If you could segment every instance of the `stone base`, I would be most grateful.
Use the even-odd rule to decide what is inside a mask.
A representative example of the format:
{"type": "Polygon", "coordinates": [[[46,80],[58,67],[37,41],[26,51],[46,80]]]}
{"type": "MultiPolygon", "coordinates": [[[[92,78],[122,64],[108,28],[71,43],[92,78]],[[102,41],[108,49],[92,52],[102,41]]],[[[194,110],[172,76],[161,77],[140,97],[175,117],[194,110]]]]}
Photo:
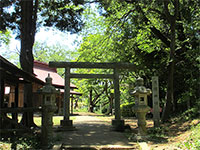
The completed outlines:
{"type": "Polygon", "coordinates": [[[64,127],[72,127],[73,125],[72,120],[61,120],[60,123],[61,126],[64,127]]]}
{"type": "Polygon", "coordinates": [[[113,130],[118,131],[124,131],[125,127],[124,126],[124,120],[112,120],[112,122],[113,130]]]}
{"type": "Polygon", "coordinates": [[[61,127],[63,126],[61,126],[53,129],[55,130],[53,131],[58,132],[70,131],[74,131],[77,130],[75,127],[71,126],[72,127],[68,126],[63,127],[65,126],[61,127]]]}

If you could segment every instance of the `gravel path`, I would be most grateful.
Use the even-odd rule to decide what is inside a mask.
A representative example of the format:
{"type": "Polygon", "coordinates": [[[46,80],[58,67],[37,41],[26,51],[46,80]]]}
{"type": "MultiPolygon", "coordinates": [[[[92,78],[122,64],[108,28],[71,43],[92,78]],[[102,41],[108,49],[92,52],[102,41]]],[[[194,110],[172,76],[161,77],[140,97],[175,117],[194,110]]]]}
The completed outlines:
{"type": "Polygon", "coordinates": [[[62,143],[65,147],[70,146],[90,146],[88,147],[95,146],[110,146],[114,147],[133,146],[133,144],[129,142],[127,138],[123,132],[116,132],[111,130],[112,125],[102,120],[95,116],[85,115],[78,115],[74,121],[73,120],[73,124],[76,129],[75,131],[69,131],[58,133],[61,138],[59,142],[60,143],[62,143]]]}

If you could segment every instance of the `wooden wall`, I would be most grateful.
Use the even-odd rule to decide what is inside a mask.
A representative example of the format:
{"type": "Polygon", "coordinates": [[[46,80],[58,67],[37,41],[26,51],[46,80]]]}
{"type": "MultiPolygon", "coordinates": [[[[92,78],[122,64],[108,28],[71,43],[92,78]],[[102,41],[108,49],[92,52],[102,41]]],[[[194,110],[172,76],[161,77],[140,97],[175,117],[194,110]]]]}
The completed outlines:
{"type": "MultiPolygon", "coordinates": [[[[38,107],[42,105],[42,95],[37,94],[37,90],[41,88],[43,86],[35,83],[33,83],[33,107],[38,107]]],[[[19,84],[19,94],[18,107],[24,107],[24,86],[23,84],[19,84]]],[[[15,86],[10,86],[10,94],[6,96],[10,97],[9,98],[8,105],[8,107],[11,107],[11,103],[15,101],[15,86]]],[[[61,110],[62,105],[63,93],[62,94],[58,94],[56,98],[56,104],[58,108],[58,111],[56,112],[60,112],[61,110]]]]}

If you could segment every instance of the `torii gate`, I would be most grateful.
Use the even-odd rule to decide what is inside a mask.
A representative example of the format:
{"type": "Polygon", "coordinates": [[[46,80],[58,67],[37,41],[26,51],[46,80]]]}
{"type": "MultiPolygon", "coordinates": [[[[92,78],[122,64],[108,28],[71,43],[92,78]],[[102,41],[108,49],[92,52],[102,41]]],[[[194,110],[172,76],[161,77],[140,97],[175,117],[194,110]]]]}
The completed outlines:
{"type": "Polygon", "coordinates": [[[116,119],[112,120],[112,125],[114,129],[115,130],[120,131],[124,130],[124,120],[121,119],[120,108],[120,99],[119,80],[119,69],[131,69],[131,70],[136,68],[136,65],[128,63],[100,63],[82,62],[49,62],[49,66],[55,68],[65,68],[65,85],[64,100],[63,104],[64,108],[64,111],[63,109],[64,117],[62,121],[61,119],[61,125],[64,127],[71,127],[73,126],[72,121],[69,117],[70,117],[70,78],[106,78],[113,79],[114,81],[114,94],[115,106],[114,104],[115,110],[115,118],[116,119]],[[78,74],[70,73],[70,69],[72,68],[82,68],[89,69],[87,68],[102,69],[113,69],[114,74],[78,74]]]}

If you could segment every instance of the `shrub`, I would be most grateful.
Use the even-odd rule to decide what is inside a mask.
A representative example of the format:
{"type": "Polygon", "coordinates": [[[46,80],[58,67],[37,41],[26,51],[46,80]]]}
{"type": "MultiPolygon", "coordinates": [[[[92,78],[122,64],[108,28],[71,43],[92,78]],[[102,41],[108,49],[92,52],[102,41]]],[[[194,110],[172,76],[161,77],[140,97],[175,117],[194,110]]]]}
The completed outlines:
{"type": "Polygon", "coordinates": [[[181,119],[184,120],[188,120],[193,119],[199,116],[199,113],[198,108],[194,107],[196,108],[192,108],[187,110],[181,115],[181,119]]]}
{"type": "Polygon", "coordinates": [[[196,125],[198,126],[192,128],[192,133],[189,137],[189,138],[184,141],[183,142],[179,144],[179,147],[183,149],[188,149],[199,150],[200,148],[200,133],[199,135],[200,129],[200,124],[196,125]]]}
{"type": "Polygon", "coordinates": [[[108,106],[106,106],[102,108],[101,113],[105,114],[105,112],[106,114],[108,110],[108,106]]]}
{"type": "Polygon", "coordinates": [[[120,106],[121,111],[121,115],[124,117],[133,117],[135,115],[133,111],[133,108],[135,104],[133,103],[125,103],[120,106]]]}

